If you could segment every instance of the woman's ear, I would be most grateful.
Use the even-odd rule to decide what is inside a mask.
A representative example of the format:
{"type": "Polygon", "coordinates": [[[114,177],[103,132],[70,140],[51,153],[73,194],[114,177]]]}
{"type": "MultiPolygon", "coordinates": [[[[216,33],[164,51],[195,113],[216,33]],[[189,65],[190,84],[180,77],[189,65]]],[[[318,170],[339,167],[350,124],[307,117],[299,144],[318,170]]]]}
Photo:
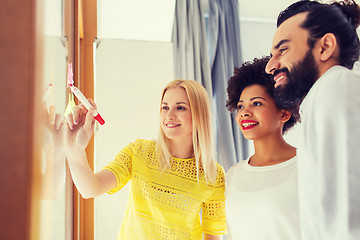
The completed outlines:
{"type": "Polygon", "coordinates": [[[320,54],[320,61],[321,61],[325,62],[333,57],[337,58],[338,57],[334,55],[338,53],[337,49],[338,47],[337,45],[337,41],[335,35],[332,33],[327,33],[319,40],[320,54]]]}
{"type": "Polygon", "coordinates": [[[284,110],[281,110],[282,115],[281,116],[281,122],[285,122],[284,123],[288,121],[291,117],[291,112],[288,111],[283,109],[284,110]]]}

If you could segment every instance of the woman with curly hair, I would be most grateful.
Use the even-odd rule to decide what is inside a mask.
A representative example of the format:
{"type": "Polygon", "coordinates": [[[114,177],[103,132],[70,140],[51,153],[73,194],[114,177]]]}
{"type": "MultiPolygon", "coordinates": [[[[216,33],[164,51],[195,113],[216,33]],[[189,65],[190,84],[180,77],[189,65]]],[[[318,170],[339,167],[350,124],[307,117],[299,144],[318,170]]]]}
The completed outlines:
{"type": "Polygon", "coordinates": [[[234,74],[229,81],[227,89],[228,97],[226,105],[229,111],[237,111],[236,120],[245,138],[253,141],[255,151],[251,157],[232,166],[226,174],[226,204],[225,204],[228,228],[228,232],[232,239],[271,240],[288,239],[300,239],[300,230],[298,209],[297,178],[297,167],[296,148],[288,144],[283,138],[283,134],[297,122],[298,116],[297,112],[286,109],[279,108],[274,101],[274,83],[265,71],[265,67],[269,59],[268,56],[251,62],[246,62],[239,68],[235,68],[234,74]]]}

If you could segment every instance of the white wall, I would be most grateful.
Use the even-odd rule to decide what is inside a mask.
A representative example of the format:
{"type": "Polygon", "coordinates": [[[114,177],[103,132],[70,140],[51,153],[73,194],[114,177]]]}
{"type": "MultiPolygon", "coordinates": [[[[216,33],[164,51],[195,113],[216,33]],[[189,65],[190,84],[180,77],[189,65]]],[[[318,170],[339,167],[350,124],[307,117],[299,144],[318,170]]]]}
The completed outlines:
{"type": "Polygon", "coordinates": [[[298,0],[260,0],[256,1],[244,0],[238,0],[239,4],[239,11],[240,17],[249,17],[261,19],[267,18],[268,19],[276,19],[280,11],[284,10],[286,7],[293,3],[297,1],[298,0]]]}
{"type": "MultiPolygon", "coordinates": [[[[160,99],[162,91],[166,84],[174,79],[172,48],[172,43],[141,41],[113,40],[102,40],[96,52],[96,66],[95,99],[99,110],[106,122],[96,130],[95,155],[95,171],[99,170],[113,160],[115,155],[124,147],[137,138],[153,139],[157,137],[159,122],[160,99]]],[[[97,198],[95,202],[95,233],[96,239],[116,239],[128,198],[128,184],[125,188],[114,195],[105,194],[97,198]]]]}
{"type": "Polygon", "coordinates": [[[272,41],[272,37],[276,29],[276,25],[275,20],[269,19],[261,19],[250,17],[240,17],[240,26],[241,44],[242,56],[244,61],[248,61],[252,60],[256,57],[259,58],[265,55],[269,55],[272,41]]]}
{"type": "Polygon", "coordinates": [[[61,0],[53,0],[51,1],[44,1],[44,7],[43,11],[45,20],[44,23],[43,33],[47,36],[54,36],[61,37],[63,32],[63,16],[62,7],[63,1],[61,0]]]}
{"type": "Polygon", "coordinates": [[[141,40],[152,41],[171,42],[172,30],[176,0],[134,0],[130,1],[126,0],[107,0],[105,1],[98,1],[98,13],[100,17],[98,19],[98,37],[102,39],[122,39],[141,40]]]}

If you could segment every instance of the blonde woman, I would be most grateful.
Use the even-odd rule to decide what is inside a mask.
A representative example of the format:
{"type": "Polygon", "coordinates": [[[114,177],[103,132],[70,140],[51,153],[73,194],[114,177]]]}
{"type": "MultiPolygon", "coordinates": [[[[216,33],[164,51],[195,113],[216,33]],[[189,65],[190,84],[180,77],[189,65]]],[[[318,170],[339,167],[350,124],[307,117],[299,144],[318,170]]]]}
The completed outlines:
{"type": "Polygon", "coordinates": [[[160,133],[157,140],[148,140],[138,139],[122,149],[116,156],[114,160],[96,174],[88,166],[85,149],[93,133],[94,125],[94,119],[91,112],[80,106],[75,107],[73,116],[68,117],[68,126],[66,146],[67,155],[72,177],[76,186],[83,197],[88,198],[95,197],[106,192],[112,194],[118,191],[131,179],[131,189],[127,209],[121,225],[120,232],[117,239],[188,239],[221,239],[221,235],[226,232],[224,197],[224,169],[216,163],[211,111],[208,97],[206,91],[199,83],[189,80],[176,80],[169,83],[163,91],[161,99],[160,116],[160,133]]]}

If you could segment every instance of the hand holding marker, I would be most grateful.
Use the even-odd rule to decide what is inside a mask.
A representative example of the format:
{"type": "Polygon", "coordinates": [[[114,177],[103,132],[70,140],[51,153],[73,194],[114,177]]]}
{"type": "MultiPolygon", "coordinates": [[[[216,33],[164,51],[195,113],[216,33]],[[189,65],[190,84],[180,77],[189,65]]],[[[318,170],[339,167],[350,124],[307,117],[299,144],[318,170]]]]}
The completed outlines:
{"type": "Polygon", "coordinates": [[[68,86],[72,92],[85,107],[89,112],[90,109],[94,109],[93,117],[102,125],[106,122],[104,120],[101,116],[97,111],[90,103],[88,100],[82,93],[78,88],[73,85],[73,81],[72,64],[69,63],[68,66],[68,86]]]}

